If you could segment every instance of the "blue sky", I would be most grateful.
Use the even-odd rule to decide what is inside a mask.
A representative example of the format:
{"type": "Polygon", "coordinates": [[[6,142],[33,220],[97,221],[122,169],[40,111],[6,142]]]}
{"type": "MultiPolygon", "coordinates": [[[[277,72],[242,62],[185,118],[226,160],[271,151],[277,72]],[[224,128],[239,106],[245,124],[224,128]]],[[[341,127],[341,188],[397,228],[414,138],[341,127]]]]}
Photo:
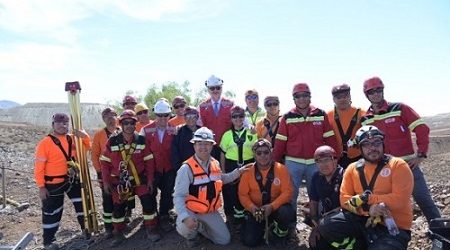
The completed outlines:
{"type": "Polygon", "coordinates": [[[385,95],[387,100],[406,102],[422,115],[432,115],[450,111],[448,99],[450,88],[450,1],[336,1],[214,0],[206,1],[192,0],[130,1],[108,0],[38,0],[32,1],[0,0],[0,99],[12,100],[23,104],[29,102],[67,102],[67,97],[64,91],[64,82],[78,80],[82,86],[81,102],[105,102],[121,98],[128,89],[143,95],[152,83],[160,84],[170,81],[183,82],[189,80],[194,91],[202,88],[205,81],[212,73],[225,80],[224,89],[235,92],[237,104],[243,104],[243,93],[250,88],[257,88],[262,98],[268,94],[281,96],[283,112],[294,105],[290,95],[293,84],[307,81],[312,91],[312,103],[326,111],[333,107],[330,91],[333,85],[345,82],[352,86],[352,97],[354,105],[367,108],[369,104],[362,92],[362,81],[376,74],[386,83],[385,95]]]}

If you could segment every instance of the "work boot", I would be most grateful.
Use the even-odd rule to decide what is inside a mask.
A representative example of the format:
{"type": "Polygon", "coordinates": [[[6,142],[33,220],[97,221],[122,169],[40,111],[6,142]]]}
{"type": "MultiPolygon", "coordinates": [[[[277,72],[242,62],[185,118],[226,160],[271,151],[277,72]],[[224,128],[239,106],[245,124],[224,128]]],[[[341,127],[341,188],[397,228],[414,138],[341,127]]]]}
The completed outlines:
{"type": "Polygon", "coordinates": [[[201,243],[201,241],[199,235],[196,235],[195,237],[191,239],[187,239],[186,243],[187,243],[188,248],[194,248],[200,245],[201,243]]]}
{"type": "Polygon", "coordinates": [[[105,233],[104,235],[105,239],[109,239],[113,238],[113,229],[111,228],[107,228],[105,229],[105,233]]]}
{"type": "Polygon", "coordinates": [[[59,246],[55,243],[49,243],[51,244],[44,245],[44,250],[58,250],[59,248],[59,246]]]}
{"type": "Polygon", "coordinates": [[[173,230],[174,228],[171,223],[169,215],[164,215],[160,217],[159,224],[161,228],[164,232],[169,232],[173,230]]]}
{"type": "Polygon", "coordinates": [[[156,231],[156,227],[148,227],[150,228],[146,228],[146,231],[147,237],[150,241],[155,242],[160,240],[161,239],[161,235],[156,231]]]}
{"type": "Polygon", "coordinates": [[[126,238],[125,237],[123,233],[121,232],[115,232],[114,234],[114,238],[111,243],[111,247],[114,247],[118,246],[124,242],[126,238]]]}

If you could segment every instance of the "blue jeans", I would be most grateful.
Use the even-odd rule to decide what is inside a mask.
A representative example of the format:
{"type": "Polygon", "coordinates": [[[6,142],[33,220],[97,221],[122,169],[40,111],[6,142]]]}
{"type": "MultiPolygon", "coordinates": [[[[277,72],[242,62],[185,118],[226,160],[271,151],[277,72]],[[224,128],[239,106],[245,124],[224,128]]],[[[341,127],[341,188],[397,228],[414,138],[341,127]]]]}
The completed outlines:
{"type": "Polygon", "coordinates": [[[285,164],[289,172],[293,186],[293,193],[291,201],[292,206],[297,209],[297,200],[299,193],[299,189],[303,179],[305,179],[308,193],[309,195],[310,190],[310,186],[312,179],[313,174],[318,171],[318,170],[315,164],[305,164],[299,163],[292,161],[286,160],[285,164]]]}
{"type": "Polygon", "coordinates": [[[431,219],[441,218],[440,212],[433,201],[429,191],[422,171],[421,170],[420,166],[418,166],[414,168],[413,167],[412,171],[414,178],[413,198],[416,202],[429,223],[431,219]]]}

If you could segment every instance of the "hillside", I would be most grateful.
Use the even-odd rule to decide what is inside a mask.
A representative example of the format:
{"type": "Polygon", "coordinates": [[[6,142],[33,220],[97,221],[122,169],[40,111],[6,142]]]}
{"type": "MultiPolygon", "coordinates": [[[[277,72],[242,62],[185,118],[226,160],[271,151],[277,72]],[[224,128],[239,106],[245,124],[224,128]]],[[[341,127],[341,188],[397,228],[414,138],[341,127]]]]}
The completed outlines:
{"type": "Polygon", "coordinates": [[[22,105],[13,101],[5,100],[0,100],[0,109],[7,109],[12,108],[18,106],[22,105]]]}

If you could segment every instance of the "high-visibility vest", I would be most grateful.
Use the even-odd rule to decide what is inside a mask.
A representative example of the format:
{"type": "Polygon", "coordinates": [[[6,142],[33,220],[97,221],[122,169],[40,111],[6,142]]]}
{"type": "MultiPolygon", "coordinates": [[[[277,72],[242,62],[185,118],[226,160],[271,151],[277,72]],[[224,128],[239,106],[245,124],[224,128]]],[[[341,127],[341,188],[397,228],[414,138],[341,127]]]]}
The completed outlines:
{"type": "Polygon", "coordinates": [[[185,203],[187,208],[193,212],[203,214],[212,212],[216,211],[220,208],[222,204],[220,194],[222,190],[222,182],[221,177],[222,173],[219,164],[218,160],[211,160],[209,168],[209,174],[207,174],[193,156],[184,163],[189,165],[193,175],[193,181],[189,187],[189,194],[186,198],[185,203]]]}

